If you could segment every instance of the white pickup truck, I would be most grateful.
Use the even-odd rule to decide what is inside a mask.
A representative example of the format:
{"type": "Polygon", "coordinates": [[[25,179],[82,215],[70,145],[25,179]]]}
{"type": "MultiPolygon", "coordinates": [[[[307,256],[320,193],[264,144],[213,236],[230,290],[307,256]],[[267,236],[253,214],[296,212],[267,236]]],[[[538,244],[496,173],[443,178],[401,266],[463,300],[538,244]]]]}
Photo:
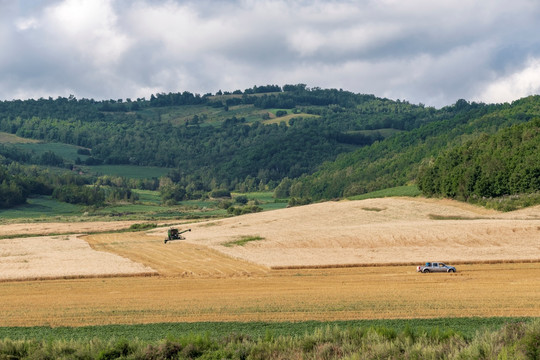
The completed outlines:
{"type": "Polygon", "coordinates": [[[454,273],[456,272],[456,268],[452,266],[447,265],[441,262],[428,262],[423,266],[418,266],[417,268],[417,272],[427,273],[434,272],[445,272],[454,273]]]}

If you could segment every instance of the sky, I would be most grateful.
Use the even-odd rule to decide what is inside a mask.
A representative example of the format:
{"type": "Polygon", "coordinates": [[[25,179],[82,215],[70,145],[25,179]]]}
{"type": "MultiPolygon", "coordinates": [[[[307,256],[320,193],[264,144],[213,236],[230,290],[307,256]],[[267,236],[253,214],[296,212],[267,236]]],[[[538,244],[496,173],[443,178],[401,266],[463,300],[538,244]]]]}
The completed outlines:
{"type": "Polygon", "coordinates": [[[459,99],[489,103],[509,102],[528,95],[540,93],[540,1],[536,0],[341,0],[322,1],[295,0],[198,0],[0,0],[0,100],[75,96],[79,98],[107,99],[150,98],[151,94],[187,91],[200,94],[239,90],[265,85],[305,84],[309,87],[334,88],[439,107],[453,104],[459,99]]]}

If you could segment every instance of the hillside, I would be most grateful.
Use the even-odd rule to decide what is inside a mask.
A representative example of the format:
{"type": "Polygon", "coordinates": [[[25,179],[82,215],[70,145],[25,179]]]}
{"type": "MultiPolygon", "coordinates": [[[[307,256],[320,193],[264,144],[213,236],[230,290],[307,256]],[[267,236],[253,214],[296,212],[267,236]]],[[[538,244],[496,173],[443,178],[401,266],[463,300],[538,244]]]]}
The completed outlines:
{"type": "Polygon", "coordinates": [[[491,136],[481,136],[462,145],[444,152],[432,162],[421,168],[418,180],[418,184],[423,194],[457,198],[462,200],[473,199],[480,199],[488,197],[499,197],[511,194],[527,194],[534,193],[540,190],[540,117],[526,123],[513,126],[502,130],[491,136]]]}
{"type": "MultiPolygon", "coordinates": [[[[290,194],[296,197],[310,197],[314,199],[328,199],[345,197],[395,186],[403,185],[417,180],[419,168],[435,160],[440,154],[479,138],[478,143],[484,142],[489,138],[496,135],[492,143],[497,143],[497,138],[504,137],[504,134],[497,135],[513,125],[527,123],[540,118],[540,96],[532,96],[509,104],[495,105],[471,104],[463,100],[458,102],[452,107],[452,115],[443,120],[433,122],[407,132],[403,132],[382,141],[347,154],[342,154],[333,162],[325,163],[320,170],[311,175],[302,178],[292,184],[290,194]]],[[[539,137],[537,121],[528,126],[528,145],[534,148],[527,150],[530,154],[539,154],[538,142],[539,137]]],[[[480,154],[470,154],[471,157],[480,156],[476,161],[496,162],[494,155],[505,157],[514,150],[507,146],[497,152],[485,151],[482,160],[480,154]]],[[[515,189],[519,191],[533,192],[540,190],[537,181],[532,188],[515,189]]],[[[534,171],[535,165],[530,162],[522,171],[534,171]]],[[[517,192],[496,193],[484,194],[490,196],[499,196],[505,194],[513,194],[517,192]]],[[[448,180],[443,176],[436,181],[444,182],[448,180]]],[[[443,196],[453,196],[453,193],[439,193],[443,196]]],[[[442,108],[440,112],[450,111],[450,108],[442,108]]],[[[494,176],[486,180],[496,182],[494,176]]],[[[434,191],[428,191],[427,195],[434,195],[434,191]]]]}
{"type": "MultiPolygon", "coordinates": [[[[4,132],[0,145],[0,207],[11,207],[25,202],[29,195],[53,196],[57,200],[89,206],[101,206],[122,199],[129,202],[138,201],[131,189],[161,190],[164,203],[203,198],[215,190],[244,192],[276,189],[276,196],[282,198],[292,197],[315,200],[340,198],[416,182],[421,165],[429,163],[440,154],[481,136],[490,136],[513,125],[525,123],[540,117],[540,97],[529,97],[510,104],[486,105],[460,100],[453,105],[438,109],[333,89],[310,89],[301,84],[280,86],[271,85],[227,93],[199,95],[187,92],[152,95],[150,99],[97,101],[90,99],[63,98],[0,102],[0,131],[4,132]],[[108,186],[93,189],[87,185],[108,186]],[[124,166],[126,171],[114,170],[124,166]]],[[[526,191],[538,191],[536,185],[526,191]]]]}

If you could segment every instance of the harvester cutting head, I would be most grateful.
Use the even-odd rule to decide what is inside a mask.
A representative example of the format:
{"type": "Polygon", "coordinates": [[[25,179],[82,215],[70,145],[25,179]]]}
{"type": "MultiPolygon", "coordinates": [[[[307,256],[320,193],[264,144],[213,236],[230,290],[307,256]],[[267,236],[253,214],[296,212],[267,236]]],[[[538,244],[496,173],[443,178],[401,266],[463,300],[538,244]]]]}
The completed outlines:
{"type": "Polygon", "coordinates": [[[164,241],[165,245],[168,241],[181,240],[185,240],[185,237],[180,234],[182,234],[189,231],[190,233],[191,229],[180,231],[176,228],[170,228],[168,231],[168,236],[164,241]]]}

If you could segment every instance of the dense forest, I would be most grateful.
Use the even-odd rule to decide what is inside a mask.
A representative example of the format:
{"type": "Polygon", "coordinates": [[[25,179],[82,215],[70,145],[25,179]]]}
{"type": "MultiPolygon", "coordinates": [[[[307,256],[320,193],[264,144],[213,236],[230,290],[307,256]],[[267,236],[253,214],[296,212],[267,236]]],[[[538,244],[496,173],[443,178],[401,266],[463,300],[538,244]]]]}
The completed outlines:
{"type": "Polygon", "coordinates": [[[464,163],[460,166],[467,167],[470,161],[493,167],[490,171],[484,169],[482,180],[485,184],[498,184],[504,176],[520,178],[521,186],[505,187],[485,186],[479,196],[490,197],[520,193],[540,192],[537,173],[539,148],[538,120],[540,116],[540,96],[534,96],[517,101],[511,104],[490,105],[471,103],[461,100],[454,105],[437,111],[448,115],[438,121],[427,124],[407,132],[401,132],[387,139],[349,153],[340,155],[336,161],[323,164],[320,170],[311,175],[304,176],[290,184],[290,195],[302,198],[309,197],[316,200],[343,197],[410,183],[415,183],[421,170],[420,188],[429,196],[443,196],[469,200],[469,195],[453,190],[445,189],[448,181],[457,181],[446,178],[450,172],[438,167],[442,164],[452,167],[458,164],[447,158],[458,152],[465,152],[470,147],[469,143],[475,139],[477,144],[496,143],[499,149],[469,149],[468,158],[461,158],[464,163]],[[527,140],[520,153],[517,141],[506,143],[506,147],[501,148],[499,138],[507,138],[510,130],[520,132],[522,128],[525,133],[522,137],[527,140]],[[506,167],[506,176],[499,173],[505,170],[494,165],[504,162],[509,157],[513,157],[507,161],[520,165],[506,167]],[[525,124],[513,130],[507,128],[518,124],[525,124]],[[448,150],[462,146],[461,150],[448,150]],[[445,155],[444,151],[450,151],[450,155],[445,155]],[[432,163],[437,164],[433,167],[428,165],[432,163]],[[530,184],[523,185],[530,180],[530,184]]]}
{"type": "MultiPolygon", "coordinates": [[[[479,139],[483,143],[515,124],[527,124],[527,136],[532,138],[529,151],[538,145],[537,120],[540,116],[540,97],[531,97],[509,104],[487,105],[459,100],[453,105],[439,109],[334,89],[307,88],[304,84],[255,86],[249,89],[201,95],[188,92],[150,95],[150,98],[106,100],[77,99],[73,96],[33,100],[0,101],[0,131],[25,138],[77,146],[80,156],[74,162],[52,151],[37,154],[10,144],[0,144],[0,207],[9,207],[22,202],[32,194],[49,194],[62,201],[87,204],[102,204],[119,198],[133,201],[132,188],[160,189],[164,195],[177,199],[194,197],[217,190],[238,191],[276,190],[276,195],[315,200],[337,198],[415,182],[420,171],[420,187],[429,196],[454,196],[467,199],[472,196],[441,185],[448,173],[444,166],[448,161],[446,151],[465,152],[458,147],[479,139]],[[107,179],[86,174],[80,169],[103,165],[157,166],[170,169],[166,177],[135,182],[131,179],[107,179]]],[[[531,159],[507,169],[523,183],[539,177],[531,159]]],[[[518,191],[539,191],[537,181],[530,185],[478,192],[477,196],[497,196],[518,191]]],[[[480,156],[476,161],[485,162],[490,153],[478,148],[471,156],[480,156]]],[[[495,182],[482,170],[483,182],[495,182]]]]}
{"type": "Polygon", "coordinates": [[[421,168],[418,179],[418,186],[423,193],[429,196],[438,196],[456,198],[463,200],[485,197],[498,197],[511,194],[520,194],[536,192],[540,189],[540,117],[535,120],[504,129],[491,136],[484,134],[459,146],[446,151],[438,157],[421,168]]]}

